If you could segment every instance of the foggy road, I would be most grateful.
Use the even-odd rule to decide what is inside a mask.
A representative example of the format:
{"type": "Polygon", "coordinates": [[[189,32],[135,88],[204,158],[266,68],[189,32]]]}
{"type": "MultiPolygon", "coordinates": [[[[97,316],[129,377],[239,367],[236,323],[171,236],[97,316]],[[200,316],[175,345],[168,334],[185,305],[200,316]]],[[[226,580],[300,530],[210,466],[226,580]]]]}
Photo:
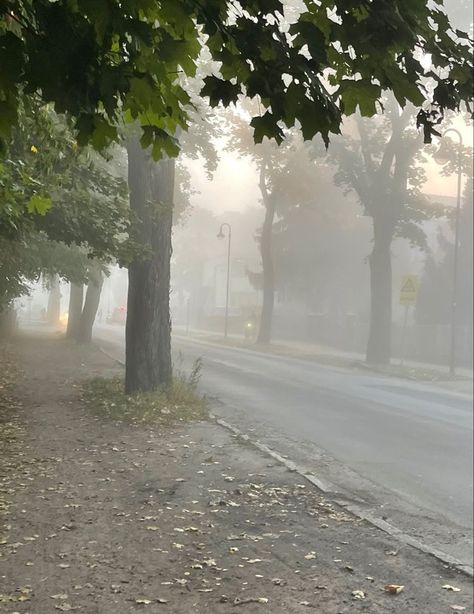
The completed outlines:
{"type": "MultiPolygon", "coordinates": [[[[213,410],[228,421],[334,484],[343,493],[359,496],[383,517],[466,562],[471,560],[471,541],[473,481],[472,461],[473,445],[472,399],[429,386],[371,374],[358,373],[303,360],[220,346],[184,337],[174,337],[175,352],[182,353],[185,368],[200,355],[205,360],[201,383],[202,390],[218,400],[213,410]]],[[[122,329],[99,329],[98,335],[121,344],[122,329]]]]}

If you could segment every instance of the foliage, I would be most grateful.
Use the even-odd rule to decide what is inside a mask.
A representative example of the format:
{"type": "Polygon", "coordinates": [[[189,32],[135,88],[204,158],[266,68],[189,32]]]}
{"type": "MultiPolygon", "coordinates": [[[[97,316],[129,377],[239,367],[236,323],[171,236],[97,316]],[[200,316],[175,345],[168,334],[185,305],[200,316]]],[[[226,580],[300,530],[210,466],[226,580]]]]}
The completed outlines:
{"type": "Polygon", "coordinates": [[[91,263],[86,251],[74,246],[68,246],[63,243],[52,241],[42,232],[29,233],[26,240],[13,240],[0,236],[0,310],[16,298],[29,293],[29,284],[39,279],[41,275],[50,276],[57,274],[65,280],[77,283],[86,283],[88,274],[88,269],[91,263]]]}
{"type": "Polygon", "coordinates": [[[96,153],[78,149],[67,123],[49,108],[31,104],[28,100],[22,107],[21,120],[13,130],[11,142],[0,166],[0,242],[2,246],[0,253],[0,307],[28,291],[28,281],[36,280],[41,273],[58,274],[65,279],[81,283],[85,281],[90,258],[99,258],[105,261],[114,258],[124,258],[131,249],[127,242],[128,218],[125,183],[109,171],[96,153]]]}
{"type": "Polygon", "coordinates": [[[421,109],[417,118],[428,141],[446,109],[457,109],[472,96],[471,42],[463,32],[452,30],[440,0],[432,4],[422,0],[382,0],[378,2],[335,0],[305,0],[302,12],[290,4],[291,16],[282,0],[253,0],[242,4],[234,0],[161,0],[126,0],[122,2],[92,2],[84,0],[0,0],[0,64],[3,68],[0,83],[0,134],[6,139],[17,121],[19,101],[24,94],[40,96],[44,103],[53,103],[57,112],[73,115],[80,145],[90,142],[98,149],[118,138],[117,120],[139,121],[143,129],[142,144],[152,146],[155,157],[177,154],[177,131],[187,128],[191,98],[185,87],[186,78],[195,75],[198,58],[205,56],[219,68],[205,77],[201,95],[208,97],[212,106],[234,102],[242,95],[259,98],[264,111],[251,119],[257,143],[267,136],[282,141],[284,128],[299,124],[306,140],[319,133],[327,143],[330,133],[338,133],[342,116],[353,113],[358,108],[363,115],[374,115],[383,92],[391,89],[402,106],[408,101],[421,109]],[[431,65],[425,69],[421,59],[431,57],[431,65]]]}
{"type": "Polygon", "coordinates": [[[127,232],[128,216],[125,183],[111,173],[93,152],[78,149],[71,132],[65,121],[54,113],[51,108],[29,105],[23,109],[20,121],[13,131],[12,138],[5,157],[0,166],[0,234],[10,238],[15,238],[32,231],[44,231],[51,240],[62,241],[67,244],[86,245],[93,256],[102,257],[117,253],[117,240],[127,232]]]}
{"type": "Polygon", "coordinates": [[[388,100],[386,104],[387,110],[386,115],[370,120],[357,116],[351,132],[333,142],[329,152],[329,158],[336,168],[335,183],[348,191],[354,191],[366,214],[386,228],[389,236],[406,238],[412,245],[426,250],[426,238],[421,224],[435,215],[440,215],[444,212],[433,206],[421,191],[426,178],[422,163],[426,160],[422,141],[416,129],[413,108],[407,107],[401,112],[396,102],[388,100]]]}
{"type": "MultiPolygon", "coordinates": [[[[451,316],[451,310],[454,258],[454,242],[451,233],[447,234],[440,232],[438,239],[439,247],[436,253],[428,253],[420,285],[419,296],[416,312],[417,321],[423,324],[449,324],[451,316]]],[[[459,233],[458,275],[457,324],[472,326],[473,308],[473,281],[474,277],[473,262],[473,184],[471,175],[466,183],[461,213],[459,233]]],[[[453,214],[449,220],[452,231],[455,223],[453,214]]]]}
{"type": "Polygon", "coordinates": [[[367,299],[365,291],[367,281],[364,260],[368,250],[369,232],[367,221],[359,215],[357,202],[344,196],[343,192],[334,185],[333,178],[334,170],[328,163],[311,164],[303,160],[293,174],[293,182],[288,186],[286,207],[279,207],[279,218],[273,226],[273,240],[276,282],[279,300],[295,300],[305,305],[311,313],[329,313],[334,320],[343,314],[364,309],[367,299]]]}

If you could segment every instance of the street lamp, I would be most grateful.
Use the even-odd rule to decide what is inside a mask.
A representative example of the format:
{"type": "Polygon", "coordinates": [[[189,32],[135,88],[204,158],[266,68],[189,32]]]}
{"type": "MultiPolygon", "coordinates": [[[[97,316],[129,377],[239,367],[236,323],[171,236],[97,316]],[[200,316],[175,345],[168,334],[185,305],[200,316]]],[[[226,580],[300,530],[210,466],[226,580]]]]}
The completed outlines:
{"type": "Polygon", "coordinates": [[[232,232],[230,224],[226,223],[222,223],[216,238],[222,239],[226,237],[223,231],[224,227],[227,228],[228,245],[227,256],[227,269],[226,292],[225,315],[224,332],[224,336],[226,339],[228,332],[228,323],[229,301],[230,277],[230,265],[231,243],[231,238],[232,232]]]}
{"type": "MultiPolygon", "coordinates": [[[[451,308],[451,332],[450,355],[449,369],[451,375],[455,375],[456,365],[456,342],[457,306],[458,284],[458,265],[459,239],[461,204],[462,174],[462,158],[463,140],[461,132],[454,128],[449,128],[443,133],[443,137],[450,132],[456,134],[458,138],[458,157],[457,190],[456,210],[455,225],[454,250],[453,275],[452,297],[451,308]]],[[[435,160],[442,164],[448,160],[443,159],[445,157],[439,154],[435,156],[435,160]]]]}

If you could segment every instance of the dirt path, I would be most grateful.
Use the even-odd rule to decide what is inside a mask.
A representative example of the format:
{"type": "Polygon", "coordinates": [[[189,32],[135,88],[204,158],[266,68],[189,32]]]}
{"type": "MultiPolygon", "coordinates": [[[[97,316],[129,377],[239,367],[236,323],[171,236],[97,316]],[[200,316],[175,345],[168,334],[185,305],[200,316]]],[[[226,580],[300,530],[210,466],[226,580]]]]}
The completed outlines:
{"type": "Polygon", "coordinates": [[[87,614],[162,613],[270,612],[280,614],[316,611],[325,614],[365,613],[450,614],[453,605],[464,607],[466,614],[472,612],[472,591],[469,579],[408,547],[401,548],[387,535],[343,513],[302,480],[212,423],[189,424],[164,430],[107,422],[90,415],[80,401],[80,380],[95,375],[115,375],[121,369],[94,349],[77,348],[60,339],[20,338],[14,348],[0,348],[0,507],[0,613],[53,614],[58,611],[76,611],[87,614]],[[385,593],[382,588],[389,582],[406,586],[398,596],[385,593]],[[446,584],[460,589],[458,593],[441,588],[446,584]],[[15,374],[11,357],[22,370],[15,374]]]}

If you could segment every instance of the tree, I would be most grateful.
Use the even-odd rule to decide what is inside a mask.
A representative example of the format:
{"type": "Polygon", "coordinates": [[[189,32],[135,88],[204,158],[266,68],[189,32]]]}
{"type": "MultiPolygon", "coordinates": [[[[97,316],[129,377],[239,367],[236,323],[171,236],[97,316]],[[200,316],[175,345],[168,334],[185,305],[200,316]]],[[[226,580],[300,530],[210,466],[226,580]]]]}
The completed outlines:
{"type": "Polygon", "coordinates": [[[77,338],[80,328],[80,323],[84,299],[84,287],[83,283],[71,282],[70,287],[70,292],[66,336],[73,339],[77,338]]]}
{"type": "Polygon", "coordinates": [[[424,182],[423,170],[415,163],[421,154],[422,141],[414,126],[413,111],[408,107],[401,111],[395,101],[387,101],[387,110],[383,118],[367,121],[359,116],[355,123],[356,138],[345,136],[330,148],[330,158],[337,167],[335,178],[337,184],[355,192],[367,215],[371,217],[373,225],[373,249],[369,257],[371,300],[370,325],[366,359],[371,364],[388,364],[391,357],[392,293],[392,274],[391,249],[393,238],[399,236],[409,239],[412,243],[423,248],[427,245],[420,223],[435,213],[419,190],[424,182]]]}
{"type": "Polygon", "coordinates": [[[309,198],[307,190],[308,183],[295,181],[294,176],[300,172],[300,167],[306,163],[314,166],[308,156],[296,131],[287,132],[285,140],[279,145],[265,138],[262,143],[255,145],[248,120],[252,113],[252,105],[241,105],[237,112],[224,114],[223,118],[227,126],[223,132],[228,135],[227,148],[251,159],[256,166],[261,199],[265,212],[263,223],[258,238],[262,263],[261,285],[263,297],[257,343],[266,344],[270,342],[275,296],[275,281],[274,258],[272,240],[274,221],[277,214],[281,215],[285,209],[303,202],[309,198]]]}
{"type": "Polygon", "coordinates": [[[90,343],[92,339],[92,330],[99,305],[101,292],[104,279],[104,268],[97,262],[89,267],[88,276],[88,281],[87,290],[83,307],[81,314],[76,337],[79,342],[86,343],[90,343]]]}
{"type": "MultiPolygon", "coordinates": [[[[14,298],[28,292],[28,282],[37,280],[42,273],[49,280],[55,280],[59,277],[78,284],[87,282],[87,272],[93,256],[105,261],[123,256],[132,251],[125,242],[128,225],[128,211],[125,198],[125,184],[103,163],[103,159],[94,152],[86,149],[78,150],[66,121],[47,108],[40,107],[36,104],[27,104],[22,107],[21,120],[14,129],[5,159],[0,166],[0,243],[3,248],[0,253],[0,271],[3,275],[0,284],[0,311],[8,306],[14,298]]],[[[58,300],[55,300],[53,322],[58,319],[58,300]]],[[[75,326],[73,309],[69,335],[75,326]]]]}
{"type": "Polygon", "coordinates": [[[273,227],[276,280],[277,292],[282,301],[290,300],[304,306],[308,313],[326,313],[329,318],[337,319],[338,315],[359,311],[365,307],[365,293],[360,291],[365,285],[364,267],[363,263],[368,237],[367,221],[360,216],[356,199],[347,197],[341,189],[334,185],[334,168],[327,159],[310,163],[303,158],[292,173],[286,206],[279,208],[279,216],[273,227]]]}
{"type": "Polygon", "coordinates": [[[172,375],[169,302],[171,243],[171,231],[173,215],[174,177],[175,163],[173,159],[162,160],[159,164],[155,163],[148,152],[143,150],[138,139],[133,135],[127,143],[130,199],[130,205],[135,221],[131,229],[133,241],[147,247],[148,253],[132,261],[129,266],[129,286],[127,308],[126,339],[126,366],[125,389],[127,393],[151,390],[170,381],[172,375]]]}
{"type": "MultiPolygon", "coordinates": [[[[4,70],[0,84],[1,132],[6,139],[17,116],[18,100],[26,92],[33,93],[74,118],[79,144],[90,142],[98,149],[119,138],[117,126],[120,119],[139,122],[142,129],[141,146],[151,148],[156,159],[164,153],[171,157],[177,154],[178,130],[188,128],[190,100],[184,77],[195,75],[197,58],[207,55],[214,72],[204,78],[201,93],[214,106],[235,102],[240,95],[259,99],[265,113],[258,112],[251,121],[257,143],[266,136],[282,142],[283,126],[299,125],[306,140],[320,133],[327,145],[330,133],[338,133],[343,115],[352,114],[359,105],[363,114],[372,115],[383,91],[392,90],[402,106],[407,100],[418,106],[430,101],[434,109],[421,109],[417,117],[428,141],[445,109],[458,109],[463,101],[469,102],[472,90],[472,63],[467,35],[453,32],[441,8],[410,0],[367,4],[361,1],[350,6],[340,0],[326,0],[318,4],[306,0],[304,9],[289,24],[281,0],[252,0],[243,6],[231,0],[207,0],[197,3],[181,0],[148,1],[130,0],[117,4],[51,2],[47,0],[2,0],[0,11],[4,18],[0,41],[0,62],[4,70]],[[415,54],[432,58],[432,69],[427,72],[415,54]],[[434,87],[424,88],[428,77],[434,87]]],[[[159,379],[148,384],[157,387],[159,379]]]]}

